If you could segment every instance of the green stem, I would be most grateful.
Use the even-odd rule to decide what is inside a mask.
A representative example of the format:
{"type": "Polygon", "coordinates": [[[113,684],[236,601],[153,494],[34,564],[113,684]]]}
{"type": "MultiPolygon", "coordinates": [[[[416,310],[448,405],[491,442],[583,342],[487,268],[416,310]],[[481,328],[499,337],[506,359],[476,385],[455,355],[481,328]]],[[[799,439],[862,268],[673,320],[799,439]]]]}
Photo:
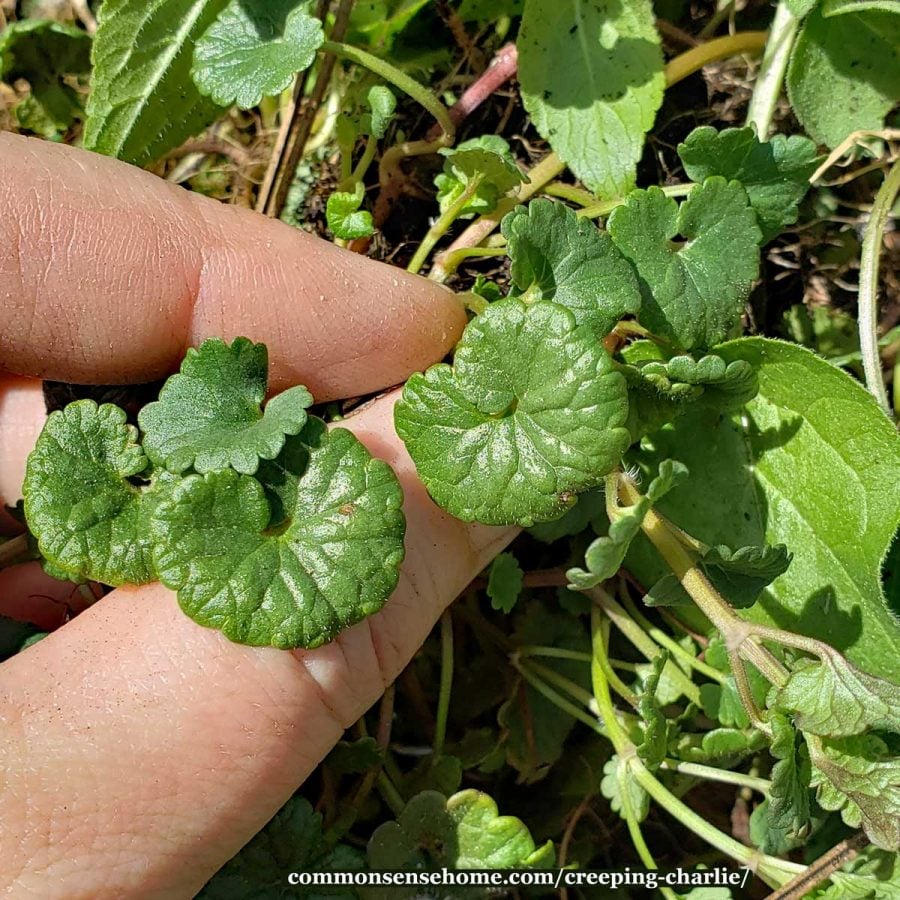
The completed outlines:
{"type": "Polygon", "coordinates": [[[742,773],[701,764],[668,759],[663,761],[662,768],[668,770],[676,771],[682,774],[707,780],[750,788],[767,796],[771,788],[771,782],[766,779],[742,773]]]}
{"type": "Polygon", "coordinates": [[[589,711],[593,713],[594,697],[592,693],[550,667],[532,661],[526,664],[532,673],[565,692],[589,711]]]}
{"type": "Polygon", "coordinates": [[[609,737],[617,753],[622,756],[634,751],[633,745],[621,726],[613,704],[606,676],[608,661],[604,664],[606,657],[606,649],[600,608],[595,605],[591,610],[592,655],[591,672],[593,695],[600,715],[609,733],[609,737]]]}
{"type": "Polygon", "coordinates": [[[378,142],[371,134],[368,138],[363,154],[353,171],[351,177],[354,182],[362,182],[376,154],[378,142]]]}
{"type": "MultiPolygon", "coordinates": [[[[625,198],[618,198],[589,206],[575,212],[579,217],[590,218],[607,217],[613,210],[625,202],[625,198]]],[[[667,197],[676,198],[687,196],[696,184],[693,183],[663,186],[661,190],[667,197]]]]}
{"type": "Polygon", "coordinates": [[[442,614],[440,625],[441,641],[441,675],[433,747],[433,759],[437,760],[443,753],[445,744],[447,724],[449,712],[453,675],[454,661],[454,647],[452,618],[449,609],[442,614]]]}
{"type": "Polygon", "coordinates": [[[782,88],[785,74],[800,22],[789,10],[787,0],[779,0],[769,33],[762,62],[759,70],[748,110],[748,124],[754,125],[760,140],[766,140],[782,88]]]}
{"type": "Polygon", "coordinates": [[[405,803],[397,789],[387,776],[384,771],[379,773],[377,780],[377,786],[383,798],[395,816],[399,816],[403,811],[405,803]]]}
{"type": "Polygon", "coordinates": [[[555,196],[577,204],[583,207],[590,207],[596,205],[597,199],[594,195],[583,189],[561,182],[552,182],[544,187],[543,193],[551,196],[555,196]]]}
{"type": "Polygon", "coordinates": [[[665,67],[666,86],[670,87],[711,63],[743,53],[758,53],[765,47],[768,36],[767,32],[741,32],[713,39],[690,49],[671,60],[665,67]]]}
{"type": "Polygon", "coordinates": [[[570,660],[589,663],[592,659],[592,655],[586,652],[571,650],[565,648],[547,647],[539,645],[523,645],[518,650],[519,658],[535,657],[554,658],[570,660]]]}
{"type": "Polygon", "coordinates": [[[529,664],[520,663],[516,668],[528,684],[540,693],[553,704],[587,726],[589,728],[602,737],[608,737],[607,732],[598,720],[584,712],[581,708],[572,703],[540,679],[531,669],[529,664]]]}
{"type": "Polygon", "coordinates": [[[881,249],[884,230],[900,186],[900,161],[895,161],[877,193],[866,228],[861,253],[858,305],[859,334],[864,373],[867,387],[887,414],[891,416],[892,410],[884,385],[877,333],[878,321],[878,281],[881,249]]]}

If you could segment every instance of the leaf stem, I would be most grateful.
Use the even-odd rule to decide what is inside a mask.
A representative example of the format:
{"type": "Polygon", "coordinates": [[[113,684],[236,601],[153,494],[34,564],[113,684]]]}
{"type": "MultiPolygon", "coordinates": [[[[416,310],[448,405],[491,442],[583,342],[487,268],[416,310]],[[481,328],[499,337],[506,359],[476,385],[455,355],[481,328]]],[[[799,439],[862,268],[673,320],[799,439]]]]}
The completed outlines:
{"type": "Polygon", "coordinates": [[[749,31],[732,34],[713,39],[690,49],[671,60],[665,67],[666,86],[670,87],[709,64],[742,53],[759,53],[766,45],[768,33],[761,31],[749,31]]]}
{"type": "Polygon", "coordinates": [[[557,197],[577,204],[583,207],[591,207],[597,205],[597,198],[592,194],[585,190],[563,182],[554,181],[544,187],[543,193],[548,195],[557,197]]]}
{"type": "Polygon", "coordinates": [[[589,728],[602,737],[608,737],[607,731],[596,717],[592,716],[561,695],[540,678],[531,669],[531,665],[523,662],[513,663],[525,681],[553,704],[587,726],[589,728]]]}
{"type": "Polygon", "coordinates": [[[800,21],[789,9],[787,0],[779,0],[769,33],[762,62],[759,70],[748,110],[747,123],[755,126],[758,138],[763,142],[767,139],[775,109],[782,90],[784,78],[800,21]]]}
{"type": "Polygon", "coordinates": [[[767,779],[725,769],[718,768],[697,763],[667,759],[662,762],[662,769],[676,771],[685,775],[701,778],[706,780],[746,787],[767,795],[771,787],[771,782],[767,779]]]}
{"type": "Polygon", "coordinates": [[[405,806],[405,802],[397,789],[383,770],[378,774],[377,781],[377,786],[383,798],[395,816],[399,816],[402,813],[405,806]]]}
{"type": "Polygon", "coordinates": [[[351,178],[354,183],[362,182],[376,154],[378,144],[377,140],[373,135],[369,135],[363,154],[352,173],[351,178]]]}
{"type": "Polygon", "coordinates": [[[888,415],[893,413],[886,393],[878,344],[878,282],[881,248],[884,230],[900,186],[900,161],[895,161],[876,195],[865,231],[861,253],[858,304],[858,319],[860,346],[865,377],[867,387],[888,415]]]}
{"type": "Polygon", "coordinates": [[[433,745],[433,759],[437,760],[443,753],[444,749],[452,686],[454,663],[454,646],[452,617],[449,609],[442,614],[440,623],[441,645],[441,669],[440,684],[433,745]]]}
{"type": "MultiPolygon", "coordinates": [[[[607,217],[615,208],[624,204],[626,198],[617,198],[585,207],[575,212],[579,217],[590,218],[607,217]]],[[[661,190],[667,197],[678,198],[687,196],[694,187],[693,183],[662,186],[661,190]]]]}

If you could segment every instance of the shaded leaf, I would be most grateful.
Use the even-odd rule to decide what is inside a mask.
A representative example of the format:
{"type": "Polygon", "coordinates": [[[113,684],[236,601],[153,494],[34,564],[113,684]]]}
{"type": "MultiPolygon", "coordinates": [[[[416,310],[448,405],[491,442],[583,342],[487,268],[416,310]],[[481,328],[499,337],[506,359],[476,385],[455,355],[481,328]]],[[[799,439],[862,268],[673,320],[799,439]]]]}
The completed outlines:
{"type": "Polygon", "coordinates": [[[601,782],[601,794],[610,801],[611,809],[625,820],[626,816],[623,796],[627,793],[627,798],[630,808],[633,812],[637,821],[642,822],[648,815],[650,803],[650,797],[632,775],[628,761],[615,754],[611,759],[606,762],[603,769],[604,776],[601,782]]]}
{"type": "Polygon", "coordinates": [[[511,612],[518,600],[522,590],[523,580],[523,572],[516,559],[512,553],[505,552],[498,555],[494,560],[489,569],[487,593],[491,601],[492,608],[507,613],[511,612]]]}
{"type": "Polygon", "coordinates": [[[768,796],[767,815],[767,842],[760,848],[767,852],[781,852],[791,839],[797,839],[810,822],[810,789],[811,769],[807,748],[787,716],[774,712],[768,719],[774,733],[770,751],[777,760],[771,772],[771,788],[768,796]]]}

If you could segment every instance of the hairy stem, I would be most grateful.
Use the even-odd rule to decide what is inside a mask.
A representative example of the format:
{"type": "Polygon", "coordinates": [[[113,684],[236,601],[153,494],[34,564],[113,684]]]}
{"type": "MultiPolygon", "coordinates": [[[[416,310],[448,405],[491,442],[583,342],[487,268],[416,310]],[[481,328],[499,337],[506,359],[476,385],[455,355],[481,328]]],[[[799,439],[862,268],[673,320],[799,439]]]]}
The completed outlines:
{"type": "Polygon", "coordinates": [[[682,774],[706,780],[749,788],[767,795],[771,787],[771,782],[767,779],[725,769],[718,768],[701,764],[668,759],[663,761],[662,768],[668,770],[676,771],[682,774]]]}
{"type": "Polygon", "coordinates": [[[765,47],[765,51],[749,106],[747,123],[755,126],[759,140],[766,140],[782,88],[785,74],[800,22],[788,8],[787,0],[781,0],[778,4],[765,47]]]}

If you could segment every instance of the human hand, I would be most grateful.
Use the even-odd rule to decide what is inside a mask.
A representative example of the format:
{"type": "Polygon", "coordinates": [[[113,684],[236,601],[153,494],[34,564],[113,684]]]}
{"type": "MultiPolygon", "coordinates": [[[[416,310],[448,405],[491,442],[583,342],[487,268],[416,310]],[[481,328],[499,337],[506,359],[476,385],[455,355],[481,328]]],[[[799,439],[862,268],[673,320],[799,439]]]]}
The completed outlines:
{"type": "MultiPolygon", "coordinates": [[[[268,821],[352,723],[377,700],[418,649],[445,606],[513,535],[513,530],[463,525],[436,508],[422,487],[392,424],[393,393],[341,423],[394,468],[404,488],[408,535],[400,585],[384,609],[317,650],[289,652],[231,644],[220,632],[197,626],[179,610],[173,593],[159,585],[117,589],[62,628],[0,667],[0,885],[15,898],[189,897],[268,821]]],[[[187,347],[211,336],[245,336],[268,344],[274,389],[303,382],[319,401],[364,394],[394,385],[444,355],[459,337],[466,318],[454,295],[431,283],[345,252],[274,221],[188,193],[137,169],[65,147],[0,133],[0,374],[0,421],[0,498],[11,504],[20,494],[25,459],[44,421],[40,377],[90,384],[151,381],[174,370],[187,347]]],[[[0,613],[21,613],[30,596],[49,590],[36,562],[0,570],[0,613]]]]}

